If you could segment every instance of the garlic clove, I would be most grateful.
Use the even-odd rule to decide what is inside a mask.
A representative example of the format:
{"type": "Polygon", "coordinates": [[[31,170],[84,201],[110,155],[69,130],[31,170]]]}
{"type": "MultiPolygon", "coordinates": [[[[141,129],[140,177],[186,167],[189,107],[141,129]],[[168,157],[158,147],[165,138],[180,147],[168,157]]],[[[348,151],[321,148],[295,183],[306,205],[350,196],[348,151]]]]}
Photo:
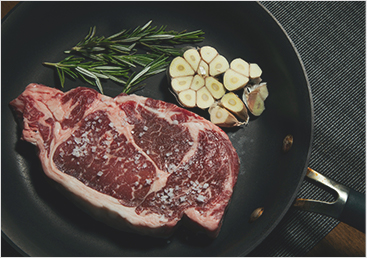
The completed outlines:
{"type": "Polygon", "coordinates": [[[223,84],[213,77],[207,77],[205,80],[205,85],[211,94],[214,98],[215,99],[220,99],[225,93],[225,89],[223,85],[223,84]]]}
{"type": "Polygon", "coordinates": [[[169,72],[170,76],[174,78],[175,77],[189,76],[193,76],[195,73],[195,72],[187,61],[182,57],[177,57],[172,60],[172,61],[169,68],[169,72]]]}
{"type": "Polygon", "coordinates": [[[218,55],[210,62],[209,67],[209,73],[211,76],[215,76],[223,73],[229,68],[229,64],[227,60],[224,56],[220,55],[218,55]]]}
{"type": "Polygon", "coordinates": [[[172,88],[175,93],[178,93],[185,90],[189,89],[194,77],[192,76],[185,76],[183,77],[177,77],[172,79],[171,84],[172,88]]]}
{"type": "Polygon", "coordinates": [[[192,108],[196,106],[196,93],[194,90],[188,89],[179,93],[178,94],[178,99],[181,104],[185,107],[192,108]]]}
{"type": "Polygon", "coordinates": [[[226,109],[214,104],[214,107],[211,107],[209,110],[210,116],[210,120],[212,123],[217,125],[221,127],[232,127],[241,125],[244,123],[241,123],[228,111],[226,109]]]}
{"type": "Polygon", "coordinates": [[[266,82],[262,82],[264,83],[256,84],[246,87],[244,94],[248,94],[254,92],[258,92],[263,100],[264,102],[268,95],[269,95],[267,87],[267,83],[266,82]]]}
{"type": "Polygon", "coordinates": [[[223,80],[225,88],[229,91],[233,91],[241,89],[245,87],[249,80],[249,78],[231,69],[229,69],[224,73],[223,80]]]}
{"type": "Polygon", "coordinates": [[[269,93],[267,88],[267,84],[265,83],[261,83],[259,86],[259,93],[263,101],[266,101],[264,100],[268,97],[269,93]]]}
{"type": "Polygon", "coordinates": [[[251,79],[258,78],[261,76],[262,72],[262,71],[259,66],[255,63],[250,63],[249,68],[249,74],[251,79]]]}
{"type": "Polygon", "coordinates": [[[195,49],[190,49],[186,51],[185,51],[183,55],[184,59],[190,64],[194,71],[197,71],[199,64],[201,60],[201,58],[199,52],[195,49]]]}
{"type": "Polygon", "coordinates": [[[249,77],[249,69],[250,67],[248,63],[244,60],[240,58],[236,58],[231,62],[230,67],[231,69],[247,77],[249,77]]]}
{"type": "Polygon", "coordinates": [[[206,87],[203,87],[197,91],[196,94],[196,104],[199,108],[204,109],[208,108],[209,107],[214,103],[214,99],[206,87]]]}
{"type": "Polygon", "coordinates": [[[201,88],[205,85],[205,79],[201,76],[197,74],[193,77],[193,78],[190,88],[191,89],[196,91],[201,88]]]}
{"type": "Polygon", "coordinates": [[[219,105],[225,108],[236,115],[236,116],[242,120],[247,124],[249,120],[249,116],[245,105],[241,99],[234,93],[233,92],[229,92],[222,97],[218,103],[218,105],[219,105]]]}
{"type": "Polygon", "coordinates": [[[207,63],[205,63],[202,59],[199,64],[198,71],[197,69],[197,74],[201,75],[201,76],[205,77],[209,76],[209,67],[207,63]]]}
{"type": "Polygon", "coordinates": [[[205,62],[209,64],[218,54],[218,53],[216,49],[210,46],[205,46],[201,48],[200,49],[200,53],[201,57],[205,62]]]}
{"type": "Polygon", "coordinates": [[[259,89],[257,89],[250,92],[249,92],[245,90],[243,96],[243,100],[246,105],[251,113],[256,116],[260,116],[265,109],[264,101],[261,97],[259,93],[259,89]]]}

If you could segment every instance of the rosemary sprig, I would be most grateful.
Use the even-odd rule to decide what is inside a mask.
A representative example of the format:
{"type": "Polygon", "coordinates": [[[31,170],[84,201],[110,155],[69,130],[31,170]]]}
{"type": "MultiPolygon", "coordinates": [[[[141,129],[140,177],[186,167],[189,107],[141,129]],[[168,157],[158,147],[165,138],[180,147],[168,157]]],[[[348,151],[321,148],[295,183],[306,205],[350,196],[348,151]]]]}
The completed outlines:
{"type": "Polygon", "coordinates": [[[164,71],[168,65],[168,56],[163,55],[154,59],[148,56],[140,55],[129,59],[145,67],[139,74],[134,73],[130,74],[131,69],[120,66],[115,66],[111,65],[107,62],[99,62],[87,61],[83,58],[71,56],[68,57],[62,61],[57,63],[52,63],[46,62],[43,64],[56,67],[60,80],[61,86],[64,87],[65,79],[65,73],[74,79],[81,78],[90,85],[97,86],[101,93],[104,94],[100,79],[109,79],[125,86],[122,92],[126,93],[130,93],[140,88],[141,87],[133,87],[139,83],[151,76],[164,71]],[[127,80],[120,79],[120,77],[121,77],[127,80]]]}
{"type": "Polygon", "coordinates": [[[64,87],[65,81],[65,73],[74,79],[80,78],[89,84],[97,86],[101,93],[103,94],[103,89],[101,84],[100,79],[111,79],[115,81],[123,84],[127,83],[117,77],[129,78],[129,68],[124,67],[120,66],[113,66],[109,65],[109,63],[101,61],[85,61],[85,58],[79,57],[70,56],[57,63],[44,62],[45,66],[46,65],[55,67],[58,73],[60,80],[61,86],[64,87]]]}
{"type": "MultiPolygon", "coordinates": [[[[204,38],[204,32],[200,30],[189,32],[184,31],[180,32],[171,30],[166,32],[166,26],[162,26],[159,28],[151,26],[152,21],[150,21],[141,27],[137,27],[134,31],[130,32],[129,30],[123,30],[113,35],[106,38],[104,37],[99,37],[95,36],[96,31],[96,27],[90,28],[90,30],[86,37],[70,50],[65,51],[65,53],[71,53],[74,51],[82,53],[89,52],[87,53],[111,50],[116,51],[116,48],[122,51],[130,52],[135,46],[135,44],[141,44],[156,53],[157,46],[154,45],[177,45],[187,43],[193,43],[202,41],[204,38]]],[[[173,55],[181,54],[176,51],[173,55]]]]}
{"type": "Polygon", "coordinates": [[[155,75],[162,72],[166,70],[166,66],[167,67],[169,62],[167,62],[168,57],[163,55],[155,59],[150,63],[145,66],[145,68],[138,73],[133,73],[133,74],[126,83],[124,90],[121,92],[128,93],[126,94],[133,92],[142,87],[143,87],[143,85],[139,85],[140,83],[151,76],[155,75]]]}
{"type": "Polygon", "coordinates": [[[97,87],[103,95],[103,90],[101,79],[106,80],[111,80],[123,86],[122,92],[126,93],[130,93],[142,87],[141,82],[150,77],[161,72],[165,71],[169,63],[168,58],[177,56],[183,54],[183,49],[174,47],[174,45],[199,42],[203,40],[204,31],[199,30],[187,32],[166,31],[166,26],[156,27],[151,26],[152,21],[150,21],[143,26],[135,28],[133,31],[127,30],[123,30],[115,34],[108,37],[100,36],[96,36],[96,27],[90,28],[89,32],[82,40],[69,50],[63,52],[67,54],[73,54],[58,63],[44,62],[45,65],[51,66],[56,68],[60,81],[62,87],[64,87],[66,75],[74,79],[80,78],[89,84],[97,87]],[[142,50],[148,50],[150,53],[137,53],[142,50]]]}

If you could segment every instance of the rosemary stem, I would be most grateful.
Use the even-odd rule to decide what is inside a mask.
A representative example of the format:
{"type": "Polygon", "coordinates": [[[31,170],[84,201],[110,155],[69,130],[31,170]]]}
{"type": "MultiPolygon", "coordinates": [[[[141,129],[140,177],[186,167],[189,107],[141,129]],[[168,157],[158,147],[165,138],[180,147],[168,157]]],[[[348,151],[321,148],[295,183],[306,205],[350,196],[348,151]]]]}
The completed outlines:
{"type": "Polygon", "coordinates": [[[60,68],[66,68],[66,67],[70,68],[74,68],[77,66],[74,64],[67,64],[55,63],[47,62],[43,62],[44,65],[52,66],[60,68]]]}

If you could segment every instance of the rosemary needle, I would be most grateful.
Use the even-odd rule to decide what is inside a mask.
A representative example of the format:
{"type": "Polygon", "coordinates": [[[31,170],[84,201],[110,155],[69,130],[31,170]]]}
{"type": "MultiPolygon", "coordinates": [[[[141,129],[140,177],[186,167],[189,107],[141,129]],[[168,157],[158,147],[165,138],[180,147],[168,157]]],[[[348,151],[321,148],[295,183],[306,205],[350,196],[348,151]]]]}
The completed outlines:
{"type": "Polygon", "coordinates": [[[108,37],[100,36],[96,36],[96,27],[91,27],[88,33],[82,40],[69,50],[63,52],[67,54],[73,54],[58,63],[44,62],[43,65],[52,66],[56,68],[60,81],[62,87],[64,87],[66,75],[74,79],[80,78],[87,83],[98,87],[99,91],[103,94],[103,89],[101,80],[111,80],[123,86],[122,92],[130,93],[142,87],[140,83],[151,76],[165,71],[169,63],[168,58],[182,55],[183,49],[174,47],[176,45],[199,42],[203,40],[204,31],[199,30],[188,32],[166,31],[166,26],[156,27],[151,26],[152,21],[150,21],[143,26],[135,28],[133,31],[127,30],[123,30],[108,37]],[[137,53],[143,50],[147,50],[149,53],[137,53]],[[140,72],[134,71],[140,68],[140,72]]]}

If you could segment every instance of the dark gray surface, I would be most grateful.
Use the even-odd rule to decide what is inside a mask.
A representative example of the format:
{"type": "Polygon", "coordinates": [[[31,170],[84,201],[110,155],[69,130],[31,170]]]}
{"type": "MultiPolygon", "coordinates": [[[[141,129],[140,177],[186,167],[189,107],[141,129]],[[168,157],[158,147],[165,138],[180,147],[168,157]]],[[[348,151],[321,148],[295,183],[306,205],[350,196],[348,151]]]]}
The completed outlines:
{"type": "MultiPolygon", "coordinates": [[[[314,139],[309,166],[324,175],[360,192],[365,193],[365,89],[365,2],[261,2],[278,21],[283,27],[295,45],[303,61],[310,83],[314,104],[314,139]]],[[[334,228],[338,224],[337,220],[319,215],[290,209],[282,221],[263,243],[252,252],[249,256],[303,256],[334,228]]],[[[298,197],[324,200],[328,201],[332,200],[329,194],[305,181],[302,186],[298,197]]]]}

